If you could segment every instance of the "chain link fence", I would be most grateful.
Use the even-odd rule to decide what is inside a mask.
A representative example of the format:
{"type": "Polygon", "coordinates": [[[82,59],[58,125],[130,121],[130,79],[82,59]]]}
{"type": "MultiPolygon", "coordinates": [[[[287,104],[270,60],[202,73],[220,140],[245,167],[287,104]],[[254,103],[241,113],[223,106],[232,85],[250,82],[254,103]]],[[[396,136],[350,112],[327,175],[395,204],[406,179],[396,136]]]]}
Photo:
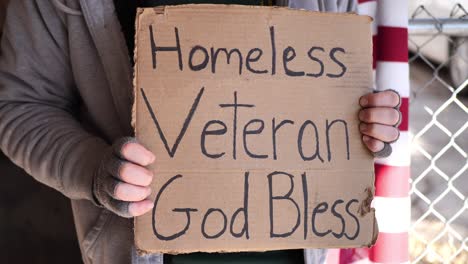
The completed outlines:
{"type": "Polygon", "coordinates": [[[447,0],[437,1],[410,1],[409,41],[410,53],[409,61],[411,84],[410,123],[410,132],[412,136],[411,194],[412,210],[412,223],[410,229],[410,251],[412,263],[468,263],[468,108],[468,1],[458,2],[447,0]]]}

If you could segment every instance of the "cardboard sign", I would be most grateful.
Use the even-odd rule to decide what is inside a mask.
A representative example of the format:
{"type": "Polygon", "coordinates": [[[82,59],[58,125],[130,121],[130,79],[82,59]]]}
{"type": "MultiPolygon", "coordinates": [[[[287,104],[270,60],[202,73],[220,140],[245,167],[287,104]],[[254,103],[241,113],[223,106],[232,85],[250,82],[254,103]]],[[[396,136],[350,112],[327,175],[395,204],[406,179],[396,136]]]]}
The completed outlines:
{"type": "Polygon", "coordinates": [[[139,10],[137,21],[135,97],[134,116],[136,135],[140,142],[155,153],[157,161],[149,168],[155,172],[152,197],[155,201],[153,211],[135,220],[135,239],[138,250],[164,253],[257,251],[299,248],[358,247],[373,245],[377,233],[373,211],[370,207],[374,185],[373,158],[363,146],[358,128],[359,97],[370,91],[372,86],[370,18],[351,14],[331,14],[265,7],[216,5],[184,5],[139,10]]]}

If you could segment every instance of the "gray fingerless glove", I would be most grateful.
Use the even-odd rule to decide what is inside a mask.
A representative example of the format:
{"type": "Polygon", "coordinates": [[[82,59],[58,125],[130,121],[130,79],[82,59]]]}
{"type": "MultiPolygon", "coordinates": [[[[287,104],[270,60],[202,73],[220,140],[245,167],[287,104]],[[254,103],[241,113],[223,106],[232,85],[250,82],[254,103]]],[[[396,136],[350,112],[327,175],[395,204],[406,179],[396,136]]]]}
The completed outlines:
{"type": "Polygon", "coordinates": [[[135,138],[127,137],[117,140],[112,146],[100,164],[99,168],[96,171],[93,180],[93,193],[95,200],[98,205],[102,206],[116,214],[123,217],[129,218],[133,217],[129,212],[129,202],[122,201],[115,199],[115,194],[116,186],[123,181],[120,180],[120,171],[122,167],[127,161],[123,158],[122,151],[123,147],[127,144],[137,142],[135,138]]]}
{"type": "MultiPolygon", "coordinates": [[[[395,140],[388,142],[384,142],[384,148],[381,150],[377,152],[373,152],[374,157],[379,158],[385,158],[391,155],[392,153],[392,148],[391,144],[395,142],[399,139],[399,135],[395,140]]],[[[388,90],[378,91],[374,91],[374,93],[378,93],[386,91],[392,91],[397,94],[399,98],[399,102],[397,106],[393,107],[399,112],[399,121],[394,125],[392,126],[397,127],[401,124],[402,118],[402,114],[400,110],[401,101],[401,97],[397,90],[390,89],[386,89],[388,90]]]]}

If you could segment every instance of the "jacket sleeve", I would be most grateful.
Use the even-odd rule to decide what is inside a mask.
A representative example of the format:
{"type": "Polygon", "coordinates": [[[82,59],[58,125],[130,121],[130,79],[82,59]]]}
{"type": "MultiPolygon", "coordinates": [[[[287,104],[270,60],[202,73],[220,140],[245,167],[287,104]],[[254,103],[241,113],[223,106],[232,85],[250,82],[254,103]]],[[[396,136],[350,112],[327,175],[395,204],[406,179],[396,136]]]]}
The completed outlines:
{"type": "Polygon", "coordinates": [[[80,96],[74,84],[73,77],[68,55],[68,33],[63,20],[49,1],[29,0],[10,1],[3,32],[0,51],[0,148],[14,163],[21,167],[39,181],[61,192],[66,196],[73,199],[87,199],[93,201],[92,188],[93,173],[109,145],[100,138],[91,135],[84,130],[77,118],[77,110],[80,106],[80,96]]]}

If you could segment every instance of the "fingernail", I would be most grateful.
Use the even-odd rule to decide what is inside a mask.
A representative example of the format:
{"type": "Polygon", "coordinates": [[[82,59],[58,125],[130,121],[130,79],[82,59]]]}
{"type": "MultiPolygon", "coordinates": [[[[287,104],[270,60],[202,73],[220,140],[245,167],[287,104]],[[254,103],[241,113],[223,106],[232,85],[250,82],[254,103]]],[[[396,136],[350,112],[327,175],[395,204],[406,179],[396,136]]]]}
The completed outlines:
{"type": "Polygon", "coordinates": [[[360,105],[363,106],[363,107],[368,105],[368,101],[365,97],[361,97],[360,101],[360,105]]]}
{"type": "Polygon", "coordinates": [[[152,202],[147,205],[147,209],[152,209],[154,207],[154,203],[152,202]]]}
{"type": "Polygon", "coordinates": [[[154,173],[151,171],[147,171],[147,176],[150,181],[149,180],[149,185],[151,183],[154,178],[154,173]]]}
{"type": "Polygon", "coordinates": [[[363,111],[360,111],[358,115],[359,119],[362,120],[364,119],[364,115],[363,111]]]}
{"type": "Polygon", "coordinates": [[[364,123],[361,123],[359,129],[360,127],[360,131],[366,131],[368,127],[368,125],[364,123]]]}
{"type": "Polygon", "coordinates": [[[149,158],[150,156],[149,161],[150,164],[154,162],[156,157],[155,156],[153,153],[149,152],[148,151],[149,155],[149,158]]]}

